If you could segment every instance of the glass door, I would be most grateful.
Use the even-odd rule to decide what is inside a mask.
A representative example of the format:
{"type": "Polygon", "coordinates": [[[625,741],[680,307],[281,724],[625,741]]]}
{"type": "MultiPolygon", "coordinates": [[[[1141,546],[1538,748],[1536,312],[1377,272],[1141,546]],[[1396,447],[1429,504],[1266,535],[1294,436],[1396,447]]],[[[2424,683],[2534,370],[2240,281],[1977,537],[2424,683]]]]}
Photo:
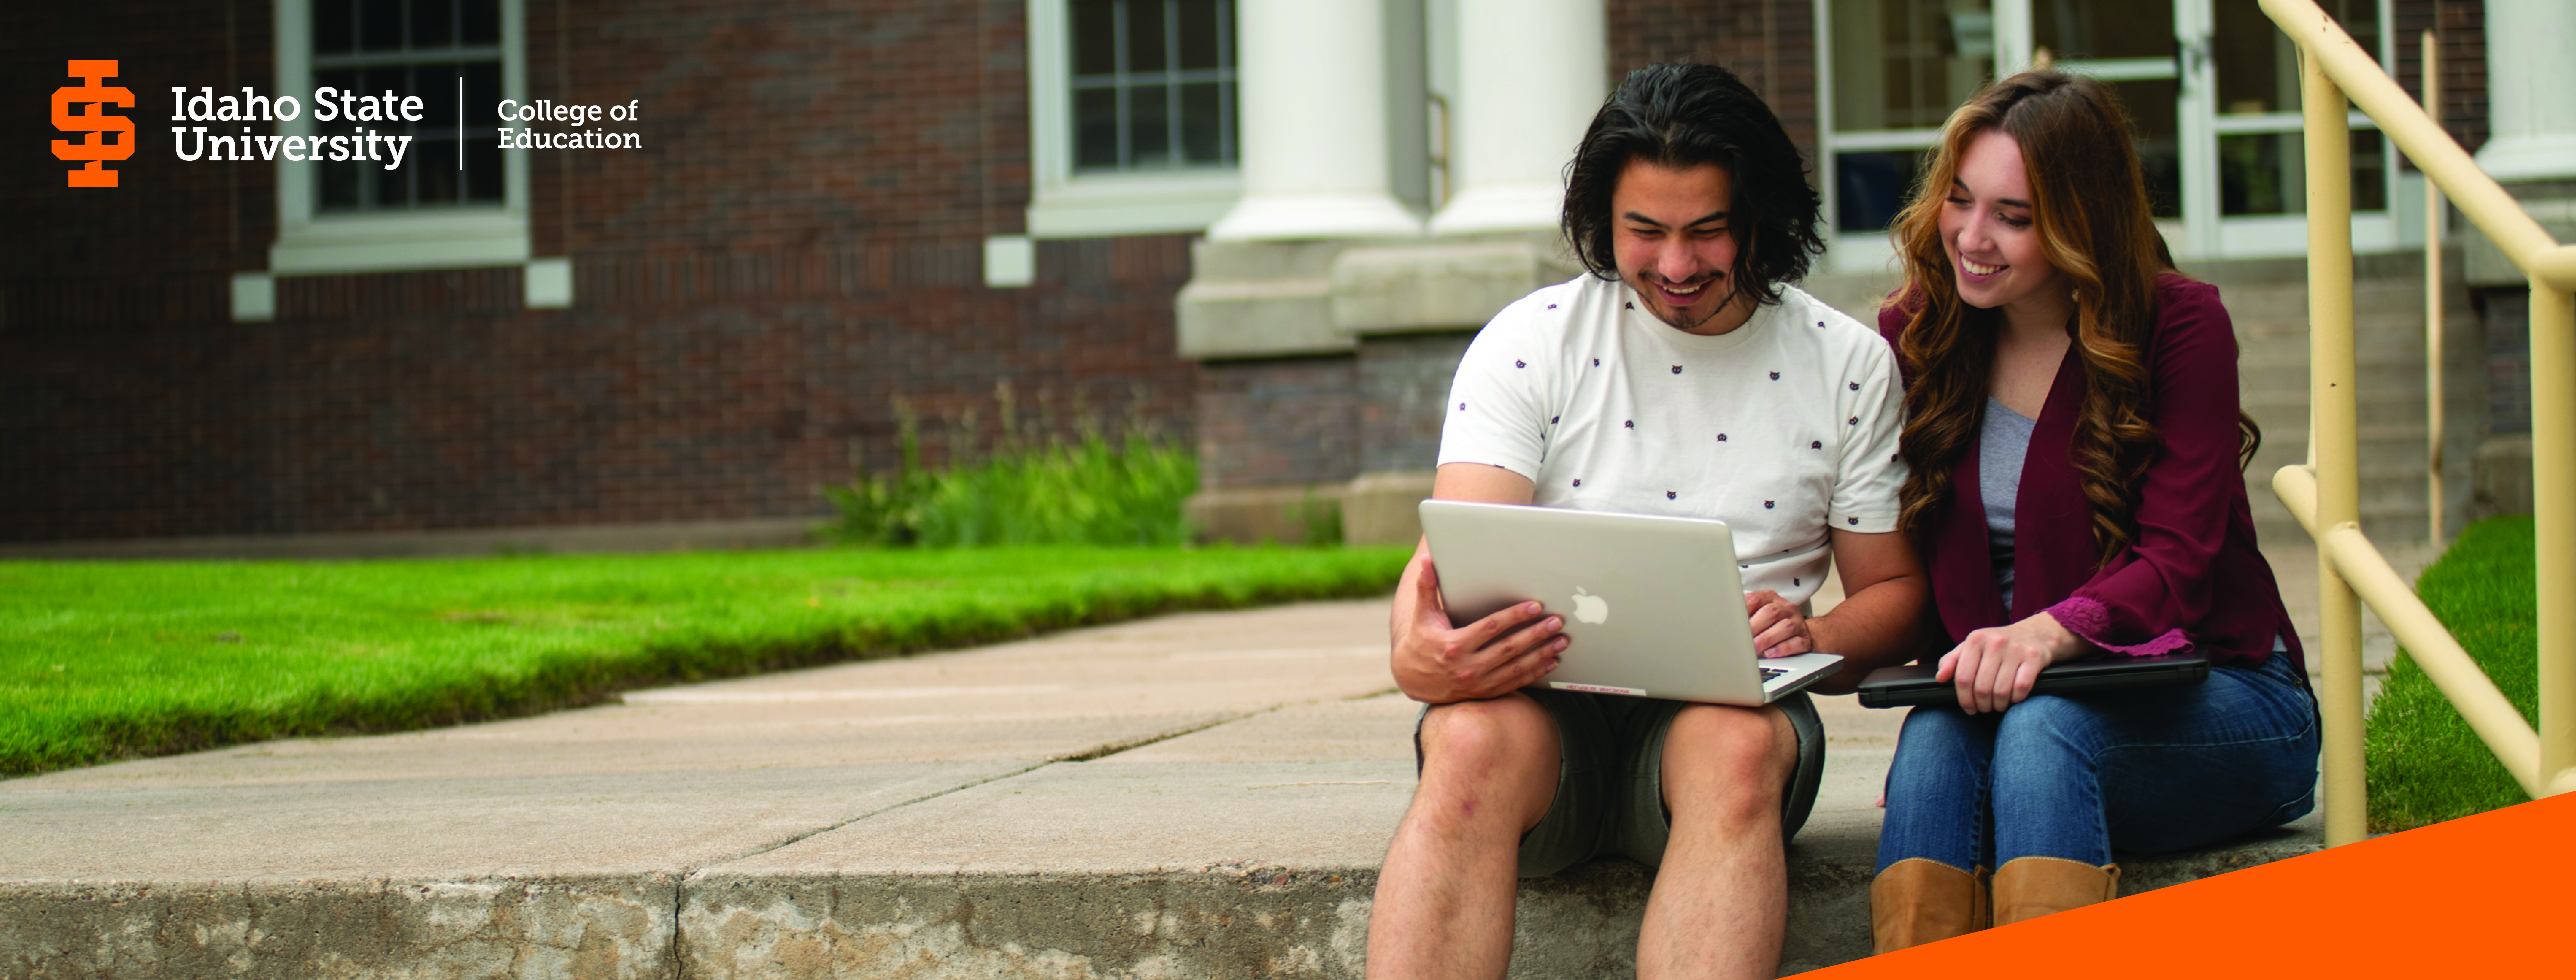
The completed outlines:
{"type": "MultiPolygon", "coordinates": [[[[1915,175],[1950,112],[1990,79],[2038,62],[2098,78],[2118,93],[2132,118],[2149,192],[2167,239],[2179,256],[2214,257],[2294,256],[2304,251],[2302,144],[2295,50],[2250,0],[1820,0],[1819,77],[1825,80],[1818,161],[1834,241],[1828,264],[1833,271],[1872,272],[1893,268],[1885,229],[1911,193],[1915,175]]],[[[2384,138],[2354,113],[2355,246],[2366,250],[2400,245],[2388,202],[2397,189],[2384,138]]],[[[2384,0],[2320,0],[2362,45],[2387,59],[2384,0]]]]}
{"type": "Polygon", "coordinates": [[[2029,0],[2034,63],[2047,63],[2062,71],[2092,76],[2108,85],[2127,108],[2135,127],[2136,142],[2155,215],[2162,219],[2181,219],[2183,198],[2179,109],[2184,74],[2175,27],[2175,8],[2167,3],[2108,0],[2029,0]]]}
{"type": "Polygon", "coordinates": [[[1831,271],[1871,272],[1889,268],[1894,252],[1884,231],[1907,201],[1927,151],[1937,144],[1943,123],[1954,109],[1999,73],[1998,66],[2022,63],[2012,44],[2011,24],[2000,24],[1992,0],[1821,0],[1820,11],[1829,21],[1819,53],[1818,77],[1828,79],[1820,128],[1820,177],[1833,244],[1826,260],[1831,271]]]}
{"type": "MultiPolygon", "coordinates": [[[[2182,0],[2208,10],[2205,66],[2207,99],[2206,173],[2201,176],[2192,253],[2221,257],[2302,255],[2306,248],[2303,122],[2296,48],[2254,4],[2220,0],[2182,0]]],[[[2351,180],[2355,247],[2362,250],[2387,249],[2400,245],[2388,203],[2396,188],[2388,143],[2369,118],[2352,111],[2351,180]]],[[[2318,0],[2360,46],[2390,60],[2383,39],[2383,8],[2379,0],[2318,0]]]]}

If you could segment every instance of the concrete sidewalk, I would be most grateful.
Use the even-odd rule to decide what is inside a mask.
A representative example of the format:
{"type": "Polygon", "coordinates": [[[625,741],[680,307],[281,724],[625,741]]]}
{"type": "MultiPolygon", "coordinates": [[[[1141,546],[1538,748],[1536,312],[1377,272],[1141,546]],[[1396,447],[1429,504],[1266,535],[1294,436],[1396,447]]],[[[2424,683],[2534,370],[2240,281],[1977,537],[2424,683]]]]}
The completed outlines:
{"type": "MultiPolygon", "coordinates": [[[[624,704],[406,735],[276,742],[0,782],[0,977],[288,976],[861,977],[1358,977],[1376,868],[1412,789],[1411,705],[1389,690],[1382,600],[1176,616],[961,652],[861,663],[627,695],[624,704]]],[[[1866,890],[1897,714],[1824,699],[1831,742],[1823,797],[1792,850],[1792,921],[1784,973],[1867,955],[1866,890]]],[[[1648,875],[1617,859],[1523,885],[1514,977],[1627,975],[1648,875]]],[[[2314,818],[2304,826],[2206,853],[2123,862],[2133,891],[2314,849],[2314,818]]]]}

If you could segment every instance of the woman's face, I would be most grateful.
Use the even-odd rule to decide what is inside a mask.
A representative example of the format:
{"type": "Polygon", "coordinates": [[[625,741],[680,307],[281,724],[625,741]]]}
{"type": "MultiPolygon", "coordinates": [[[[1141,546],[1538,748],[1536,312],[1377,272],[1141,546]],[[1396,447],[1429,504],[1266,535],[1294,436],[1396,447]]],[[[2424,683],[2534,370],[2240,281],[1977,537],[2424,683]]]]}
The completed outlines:
{"type": "Polygon", "coordinates": [[[2068,287],[2062,274],[2043,255],[2039,233],[2034,224],[2029,186],[2020,147],[2012,135],[1991,127],[1970,138],[1940,214],[1939,230],[1962,299],[1977,308],[2053,309],[2066,302],[2068,287]]]}

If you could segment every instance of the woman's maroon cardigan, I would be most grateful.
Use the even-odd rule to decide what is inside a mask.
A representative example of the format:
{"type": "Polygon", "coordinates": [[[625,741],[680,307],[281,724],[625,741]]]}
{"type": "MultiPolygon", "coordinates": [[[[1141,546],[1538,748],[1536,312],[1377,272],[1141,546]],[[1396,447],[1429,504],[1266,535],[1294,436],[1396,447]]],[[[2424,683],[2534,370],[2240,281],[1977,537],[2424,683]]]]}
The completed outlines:
{"type": "MultiPolygon", "coordinates": [[[[2258,550],[2239,453],[2237,341],[2216,287],[2169,273],[2157,282],[2157,315],[2144,357],[2152,379],[2151,419],[2164,441],[2139,490],[2135,542],[2098,567],[2090,511],[2072,460],[2072,436],[2086,373],[2081,359],[2070,345],[2031,436],[2015,504],[2014,609],[2004,610],[1990,560],[1976,451],[1964,452],[1951,473],[1952,500],[1932,514],[1921,538],[1936,606],[1952,644],[1974,631],[2050,611],[2063,626],[2105,650],[2142,655],[2197,649],[2217,663],[2251,666],[2267,658],[2278,635],[2294,663],[2305,669],[2302,649],[2269,566],[2258,550]]],[[[1911,316],[1893,303],[1879,313],[1882,336],[1894,347],[1911,316]]],[[[1911,385],[1916,369],[1897,355],[1905,382],[1911,385]]]]}

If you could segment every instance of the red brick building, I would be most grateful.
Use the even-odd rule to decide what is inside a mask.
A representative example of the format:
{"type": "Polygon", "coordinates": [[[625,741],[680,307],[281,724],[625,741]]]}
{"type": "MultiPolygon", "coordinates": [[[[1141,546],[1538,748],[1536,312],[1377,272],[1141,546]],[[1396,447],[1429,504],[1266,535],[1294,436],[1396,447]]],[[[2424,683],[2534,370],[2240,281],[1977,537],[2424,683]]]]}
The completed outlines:
{"type": "MultiPolygon", "coordinates": [[[[772,519],[785,527],[826,513],[817,486],[895,464],[898,401],[920,416],[932,458],[980,445],[998,430],[999,385],[1033,424],[1136,423],[1199,444],[1210,489],[1311,486],[1419,466],[1437,427],[1403,408],[1437,385],[1475,318],[1391,327],[1335,348],[1194,354],[1174,308],[1196,276],[1191,245],[1241,194],[1235,3],[1230,0],[779,0],[770,3],[565,0],[139,0],[104,4],[17,4],[0,14],[0,86],[25,106],[66,85],[69,59],[116,59],[138,132],[115,189],[70,188],[47,143],[76,137],[23,110],[0,168],[8,227],[0,273],[0,543],[772,519]],[[404,168],[179,159],[173,124],[231,136],[223,122],[172,122],[172,90],[302,96],[323,85],[422,96],[424,121],[362,124],[413,138],[404,168]],[[492,99],[637,109],[637,118],[585,124],[635,136],[639,149],[499,150],[482,115],[492,99]],[[477,114],[462,145],[443,123],[462,105],[477,114]]],[[[1606,0],[1600,10],[1607,79],[1650,61],[1718,61],[1756,85],[1818,160],[1856,249],[1870,239],[1861,178],[1920,135],[1859,129],[1835,99],[1936,112],[1953,96],[1939,72],[1985,65],[2068,24],[2008,25],[2040,8],[2025,0],[1606,0]],[[1834,52],[1864,49],[1895,73],[1863,73],[1834,52]]],[[[1384,14],[1392,197],[1421,221],[1453,193],[1455,57],[1467,0],[1367,0],[1384,14]]],[[[2472,149],[2485,127],[2477,0],[2346,0],[2385,35],[2440,23],[2453,32],[2447,102],[2472,149]]],[[[301,121],[249,123],[255,137],[341,132],[310,105],[301,121]]],[[[2177,72],[2130,61],[2142,93],[2177,72]]],[[[2411,88],[2412,42],[2388,45],[2411,88]]],[[[2385,249],[2404,245],[2403,216],[2388,218],[2385,249]]]]}
{"type": "Polygon", "coordinates": [[[522,98],[578,104],[639,102],[641,150],[527,151],[523,191],[506,202],[523,219],[526,252],[452,268],[277,274],[269,319],[235,320],[231,277],[270,269],[280,227],[278,164],[175,160],[168,125],[172,86],[276,94],[276,3],[235,1],[12,6],[0,19],[7,88],[25,105],[63,84],[67,58],[117,58],[141,143],[114,189],[67,189],[43,117],[20,112],[20,151],[3,156],[10,234],[0,249],[0,541],[362,531],[820,515],[816,486],[895,461],[896,398],[920,413],[935,458],[949,420],[994,427],[996,384],[1069,424],[1077,404],[1113,425],[1132,417],[1182,439],[1190,432],[1193,368],[1173,354],[1171,297],[1188,274],[1182,235],[1041,241],[1027,288],[987,288],[982,251],[987,237],[1020,233],[1030,189],[1021,3],[695,4],[531,0],[486,6],[514,14],[522,98]],[[523,280],[528,259],[569,258],[573,299],[566,308],[530,308],[523,280]]]}

